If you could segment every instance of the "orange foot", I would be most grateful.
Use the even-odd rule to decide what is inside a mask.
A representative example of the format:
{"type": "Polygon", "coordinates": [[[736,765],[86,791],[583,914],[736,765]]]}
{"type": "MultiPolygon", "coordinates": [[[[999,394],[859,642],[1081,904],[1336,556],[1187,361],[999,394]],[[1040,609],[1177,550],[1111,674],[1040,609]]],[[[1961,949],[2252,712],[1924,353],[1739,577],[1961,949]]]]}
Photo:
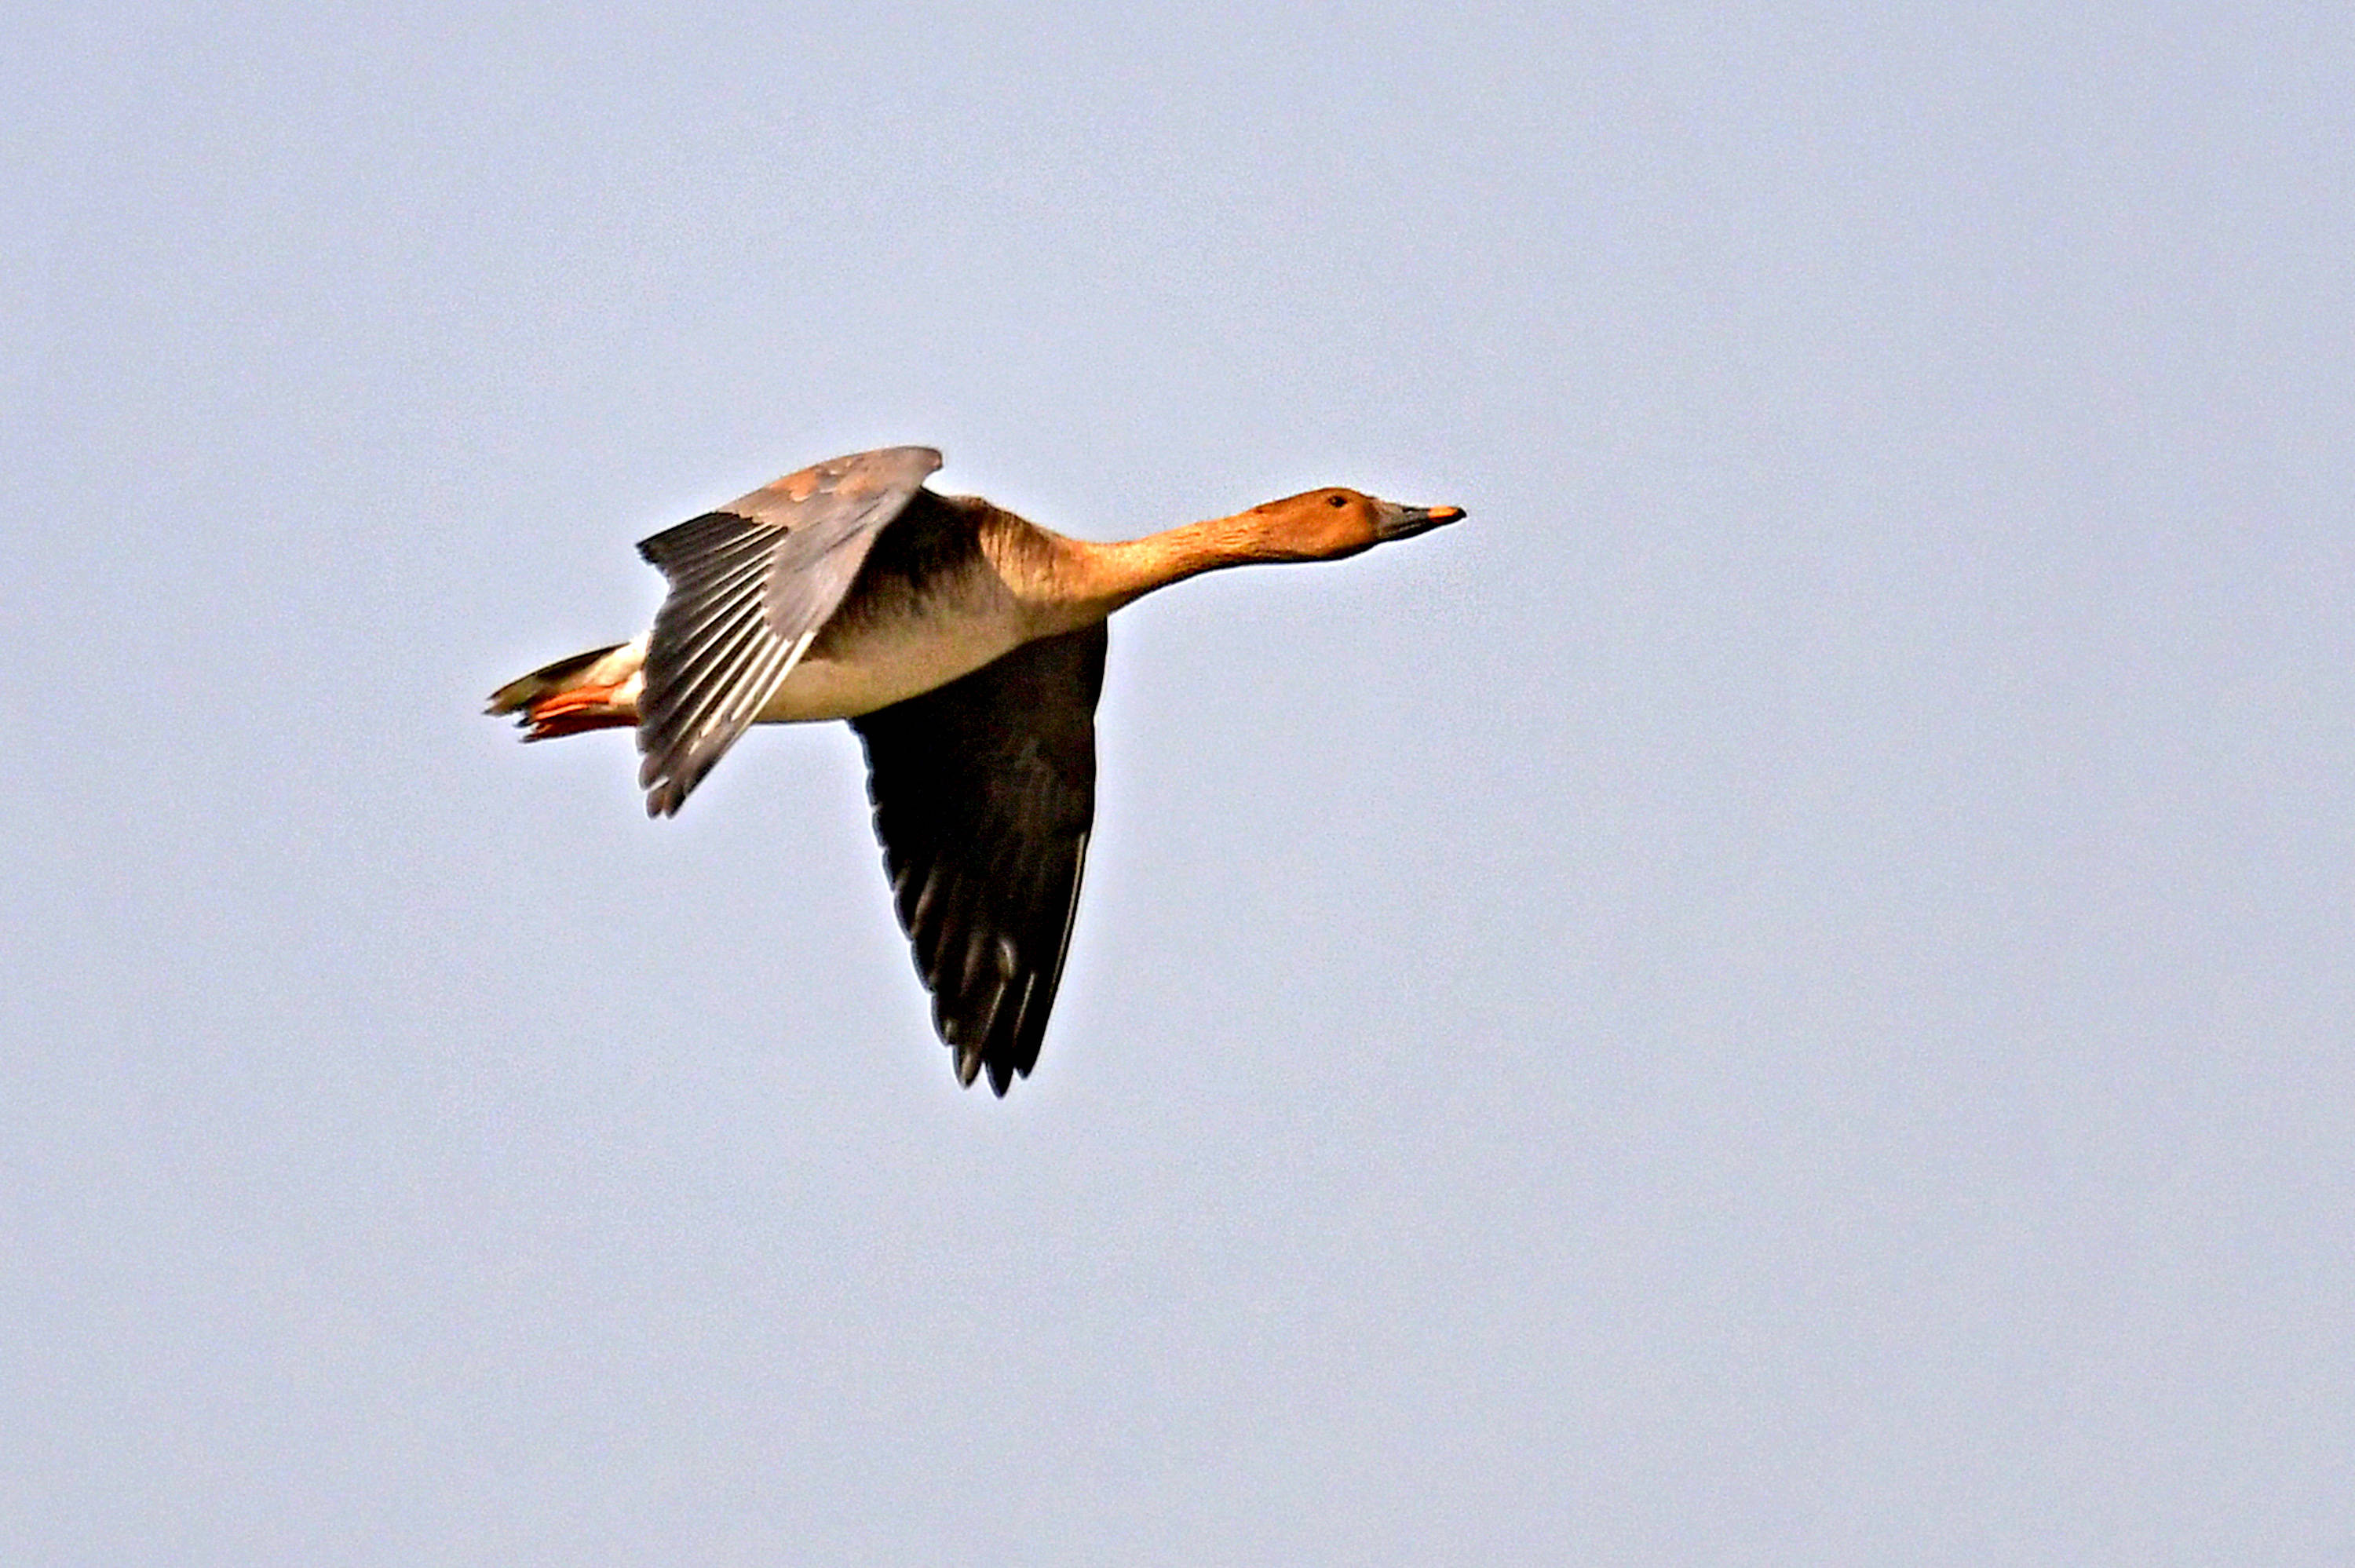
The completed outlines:
{"type": "Polygon", "coordinates": [[[632,727],[638,722],[634,705],[615,702],[618,684],[574,687],[532,703],[527,708],[524,722],[527,731],[524,740],[537,741],[610,727],[632,727]]]}

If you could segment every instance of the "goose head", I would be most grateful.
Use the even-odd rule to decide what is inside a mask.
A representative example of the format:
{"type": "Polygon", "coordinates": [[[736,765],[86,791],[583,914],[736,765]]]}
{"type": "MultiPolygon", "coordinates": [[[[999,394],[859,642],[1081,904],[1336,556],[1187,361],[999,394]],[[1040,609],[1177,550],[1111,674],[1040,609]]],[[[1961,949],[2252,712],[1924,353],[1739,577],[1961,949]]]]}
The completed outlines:
{"type": "Polygon", "coordinates": [[[1465,509],[1455,505],[1414,506],[1387,501],[1345,487],[1327,487],[1263,503],[1248,514],[1265,552],[1262,558],[1305,561],[1337,559],[1358,554],[1376,545],[1409,537],[1465,517],[1465,509]]]}

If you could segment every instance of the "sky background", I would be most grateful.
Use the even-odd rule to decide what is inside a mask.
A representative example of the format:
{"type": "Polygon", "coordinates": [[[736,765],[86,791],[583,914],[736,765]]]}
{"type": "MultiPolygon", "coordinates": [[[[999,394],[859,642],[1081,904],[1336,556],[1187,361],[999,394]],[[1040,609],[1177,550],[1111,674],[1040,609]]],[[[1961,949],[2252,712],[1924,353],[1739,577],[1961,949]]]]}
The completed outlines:
{"type": "Polygon", "coordinates": [[[772,8],[361,5],[15,7],[0,28],[0,609],[10,663],[0,694],[0,1558],[24,1564],[1327,1563],[2344,1564],[2355,1548],[2355,25],[2344,5],[1643,5],[772,8]],[[1089,885],[1042,1063],[1004,1102],[956,1087],[890,913],[847,727],[760,732],[667,823],[644,819],[623,736],[521,749],[479,703],[524,668],[637,631],[660,596],[634,541],[812,460],[900,441],[944,449],[940,477],[1070,533],[1124,536],[1327,482],[1470,509],[1468,524],[1343,564],[1212,577],[1115,621],[1089,885]]]}

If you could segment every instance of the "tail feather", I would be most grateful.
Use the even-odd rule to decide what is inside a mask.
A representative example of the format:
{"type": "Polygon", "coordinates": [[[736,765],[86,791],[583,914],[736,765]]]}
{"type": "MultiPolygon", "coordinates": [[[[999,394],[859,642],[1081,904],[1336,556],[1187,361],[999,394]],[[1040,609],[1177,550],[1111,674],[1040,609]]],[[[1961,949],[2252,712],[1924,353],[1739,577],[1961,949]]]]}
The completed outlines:
{"type": "Polygon", "coordinates": [[[598,662],[627,645],[615,644],[554,662],[500,687],[491,695],[485,714],[496,715],[523,711],[538,699],[556,694],[581,683],[598,662]]]}
{"type": "Polygon", "coordinates": [[[538,741],[602,728],[636,726],[639,717],[635,700],[643,650],[638,644],[617,644],[557,661],[499,688],[491,697],[486,712],[494,715],[517,714],[527,741],[538,741]]]}

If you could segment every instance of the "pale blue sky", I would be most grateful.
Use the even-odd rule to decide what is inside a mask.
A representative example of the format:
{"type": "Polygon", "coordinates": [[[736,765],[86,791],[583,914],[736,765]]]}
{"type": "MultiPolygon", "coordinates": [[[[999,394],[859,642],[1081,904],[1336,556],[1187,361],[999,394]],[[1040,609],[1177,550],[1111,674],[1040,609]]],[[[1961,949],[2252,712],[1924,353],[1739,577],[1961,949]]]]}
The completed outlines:
{"type": "Polygon", "coordinates": [[[11,831],[0,853],[0,1557],[25,1563],[2341,1563],[2355,1556],[2355,26],[2339,6],[1697,6],[1453,8],[86,7],[0,23],[0,492],[11,831]],[[810,460],[896,441],[943,447],[942,476],[1071,533],[1129,535],[1327,482],[1470,508],[1469,524],[1346,564],[1191,583],[1115,622],[1089,888],[1039,1071],[1004,1102],[956,1089],[890,912],[852,736],[840,726],[751,736],[672,823],[645,821],[623,736],[524,749],[476,708],[529,664],[637,630],[659,596],[634,540],[810,460]]]}

